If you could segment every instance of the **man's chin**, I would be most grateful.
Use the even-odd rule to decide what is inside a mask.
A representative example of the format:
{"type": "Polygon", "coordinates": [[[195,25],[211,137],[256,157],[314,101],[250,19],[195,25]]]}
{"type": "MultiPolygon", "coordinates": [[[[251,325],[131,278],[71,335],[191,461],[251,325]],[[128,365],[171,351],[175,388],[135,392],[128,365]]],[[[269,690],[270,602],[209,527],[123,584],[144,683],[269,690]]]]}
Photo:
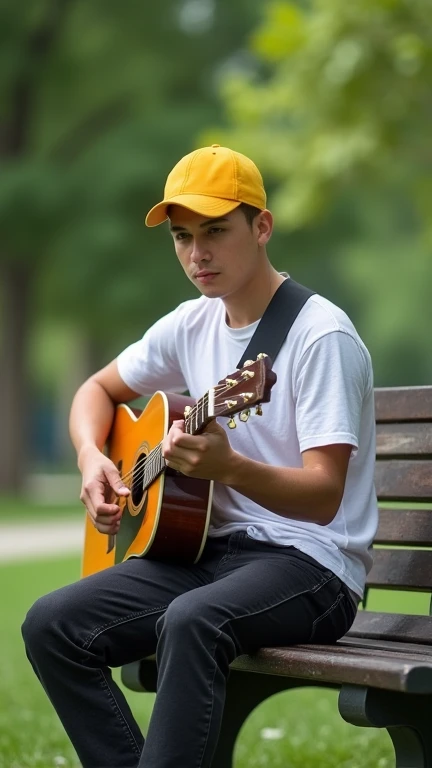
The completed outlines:
{"type": "Polygon", "coordinates": [[[225,291],[219,286],[208,284],[209,285],[204,285],[194,280],[193,282],[195,286],[201,294],[209,298],[220,298],[225,295],[225,291]]]}

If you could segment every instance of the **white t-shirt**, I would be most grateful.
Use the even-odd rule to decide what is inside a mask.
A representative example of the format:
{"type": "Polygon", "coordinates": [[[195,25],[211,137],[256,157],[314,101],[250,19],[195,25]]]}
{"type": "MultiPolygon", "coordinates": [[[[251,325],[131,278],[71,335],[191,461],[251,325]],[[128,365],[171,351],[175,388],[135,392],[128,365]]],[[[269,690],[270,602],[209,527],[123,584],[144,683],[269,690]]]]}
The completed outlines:
{"type": "MultiPolygon", "coordinates": [[[[216,537],[243,530],[252,538],[265,542],[296,547],[330,569],[360,597],[363,593],[366,575],[372,564],[370,546],[376,532],[378,517],[374,480],[375,452],[375,424],[373,378],[370,356],[349,318],[341,309],[319,295],[312,295],[299,313],[273,365],[278,380],[271,390],[271,402],[263,404],[263,417],[252,415],[246,424],[238,421],[236,430],[228,430],[226,418],[217,420],[226,428],[233,449],[252,459],[275,466],[302,467],[301,451],[330,444],[343,443],[353,445],[342,502],[334,519],[327,526],[283,517],[270,511],[227,486],[215,482],[209,536],[216,537]]],[[[197,400],[221,379],[233,373],[259,321],[239,329],[226,325],[225,307],[222,300],[202,297],[185,302],[153,325],[141,339],[124,350],[117,359],[119,373],[128,386],[141,395],[150,395],[157,391],[188,392],[197,400]]]]}

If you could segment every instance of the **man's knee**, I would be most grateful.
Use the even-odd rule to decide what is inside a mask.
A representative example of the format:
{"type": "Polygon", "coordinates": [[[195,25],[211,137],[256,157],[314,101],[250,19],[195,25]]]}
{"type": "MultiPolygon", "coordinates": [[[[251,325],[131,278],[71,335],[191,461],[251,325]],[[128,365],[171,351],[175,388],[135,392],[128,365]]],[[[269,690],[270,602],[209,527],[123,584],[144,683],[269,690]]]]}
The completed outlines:
{"type": "Polygon", "coordinates": [[[211,634],[218,631],[217,626],[218,622],[217,619],[208,603],[199,600],[190,592],[177,597],[172,601],[163,615],[158,621],[156,627],[157,635],[160,636],[161,632],[167,633],[174,636],[184,637],[192,634],[211,634]]]}
{"type": "Polygon", "coordinates": [[[65,612],[65,601],[60,599],[58,593],[54,592],[46,595],[38,599],[29,610],[22,626],[22,634],[26,647],[30,653],[36,653],[40,650],[47,650],[47,646],[51,644],[59,624],[60,615],[65,612]]]}

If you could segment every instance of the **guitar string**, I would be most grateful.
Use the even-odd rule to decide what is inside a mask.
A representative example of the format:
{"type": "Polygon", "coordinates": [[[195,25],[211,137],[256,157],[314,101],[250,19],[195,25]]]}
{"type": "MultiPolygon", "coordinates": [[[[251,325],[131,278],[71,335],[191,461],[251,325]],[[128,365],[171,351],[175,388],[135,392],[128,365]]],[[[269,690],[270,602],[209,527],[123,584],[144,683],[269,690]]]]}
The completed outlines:
{"type": "MultiPolygon", "coordinates": [[[[161,446],[160,444],[147,455],[143,457],[135,466],[135,467],[124,475],[121,479],[125,481],[129,477],[137,473],[137,469],[139,472],[136,476],[136,481],[141,481],[142,478],[147,470],[149,472],[154,469],[157,462],[162,458],[161,453],[161,446]]],[[[195,406],[188,415],[186,421],[192,420],[195,413],[203,407],[204,407],[208,399],[208,392],[201,399],[199,406],[195,406]]]]}
{"type": "MultiPolygon", "coordinates": [[[[161,454],[160,443],[156,448],[151,451],[148,455],[143,457],[135,466],[121,477],[121,479],[130,490],[130,486],[127,484],[130,478],[133,482],[133,476],[139,470],[136,480],[141,481],[141,475],[144,476],[146,469],[154,469],[157,461],[161,458],[160,452],[161,454]]],[[[208,391],[189,412],[186,421],[190,422],[198,411],[202,409],[208,400],[208,391]]],[[[231,386],[221,385],[217,385],[213,390],[218,390],[218,394],[224,394],[230,390],[231,386]]]]}
{"type": "MultiPolygon", "coordinates": [[[[160,443],[148,455],[143,457],[135,466],[132,470],[128,471],[125,475],[121,477],[122,481],[126,481],[126,479],[133,475],[139,468],[144,468],[144,466],[148,466],[152,468],[156,461],[156,459],[160,459],[160,443]]],[[[195,407],[188,415],[188,421],[194,412],[198,409],[195,407]]],[[[207,394],[202,398],[202,405],[205,405],[207,394]]]]}

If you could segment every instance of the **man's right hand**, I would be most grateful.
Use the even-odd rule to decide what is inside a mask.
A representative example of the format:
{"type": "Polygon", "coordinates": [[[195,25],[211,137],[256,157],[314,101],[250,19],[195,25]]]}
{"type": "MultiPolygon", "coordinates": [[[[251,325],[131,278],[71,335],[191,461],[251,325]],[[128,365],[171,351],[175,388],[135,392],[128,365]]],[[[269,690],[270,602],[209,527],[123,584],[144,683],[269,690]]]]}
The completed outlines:
{"type": "Polygon", "coordinates": [[[82,486],[80,498],[86,508],[90,518],[97,530],[101,533],[115,535],[119,529],[122,512],[121,507],[115,503],[110,503],[110,497],[127,497],[130,493],[130,489],[124,484],[114,463],[109,459],[95,446],[90,446],[80,451],[79,464],[82,475],[82,486]]]}

